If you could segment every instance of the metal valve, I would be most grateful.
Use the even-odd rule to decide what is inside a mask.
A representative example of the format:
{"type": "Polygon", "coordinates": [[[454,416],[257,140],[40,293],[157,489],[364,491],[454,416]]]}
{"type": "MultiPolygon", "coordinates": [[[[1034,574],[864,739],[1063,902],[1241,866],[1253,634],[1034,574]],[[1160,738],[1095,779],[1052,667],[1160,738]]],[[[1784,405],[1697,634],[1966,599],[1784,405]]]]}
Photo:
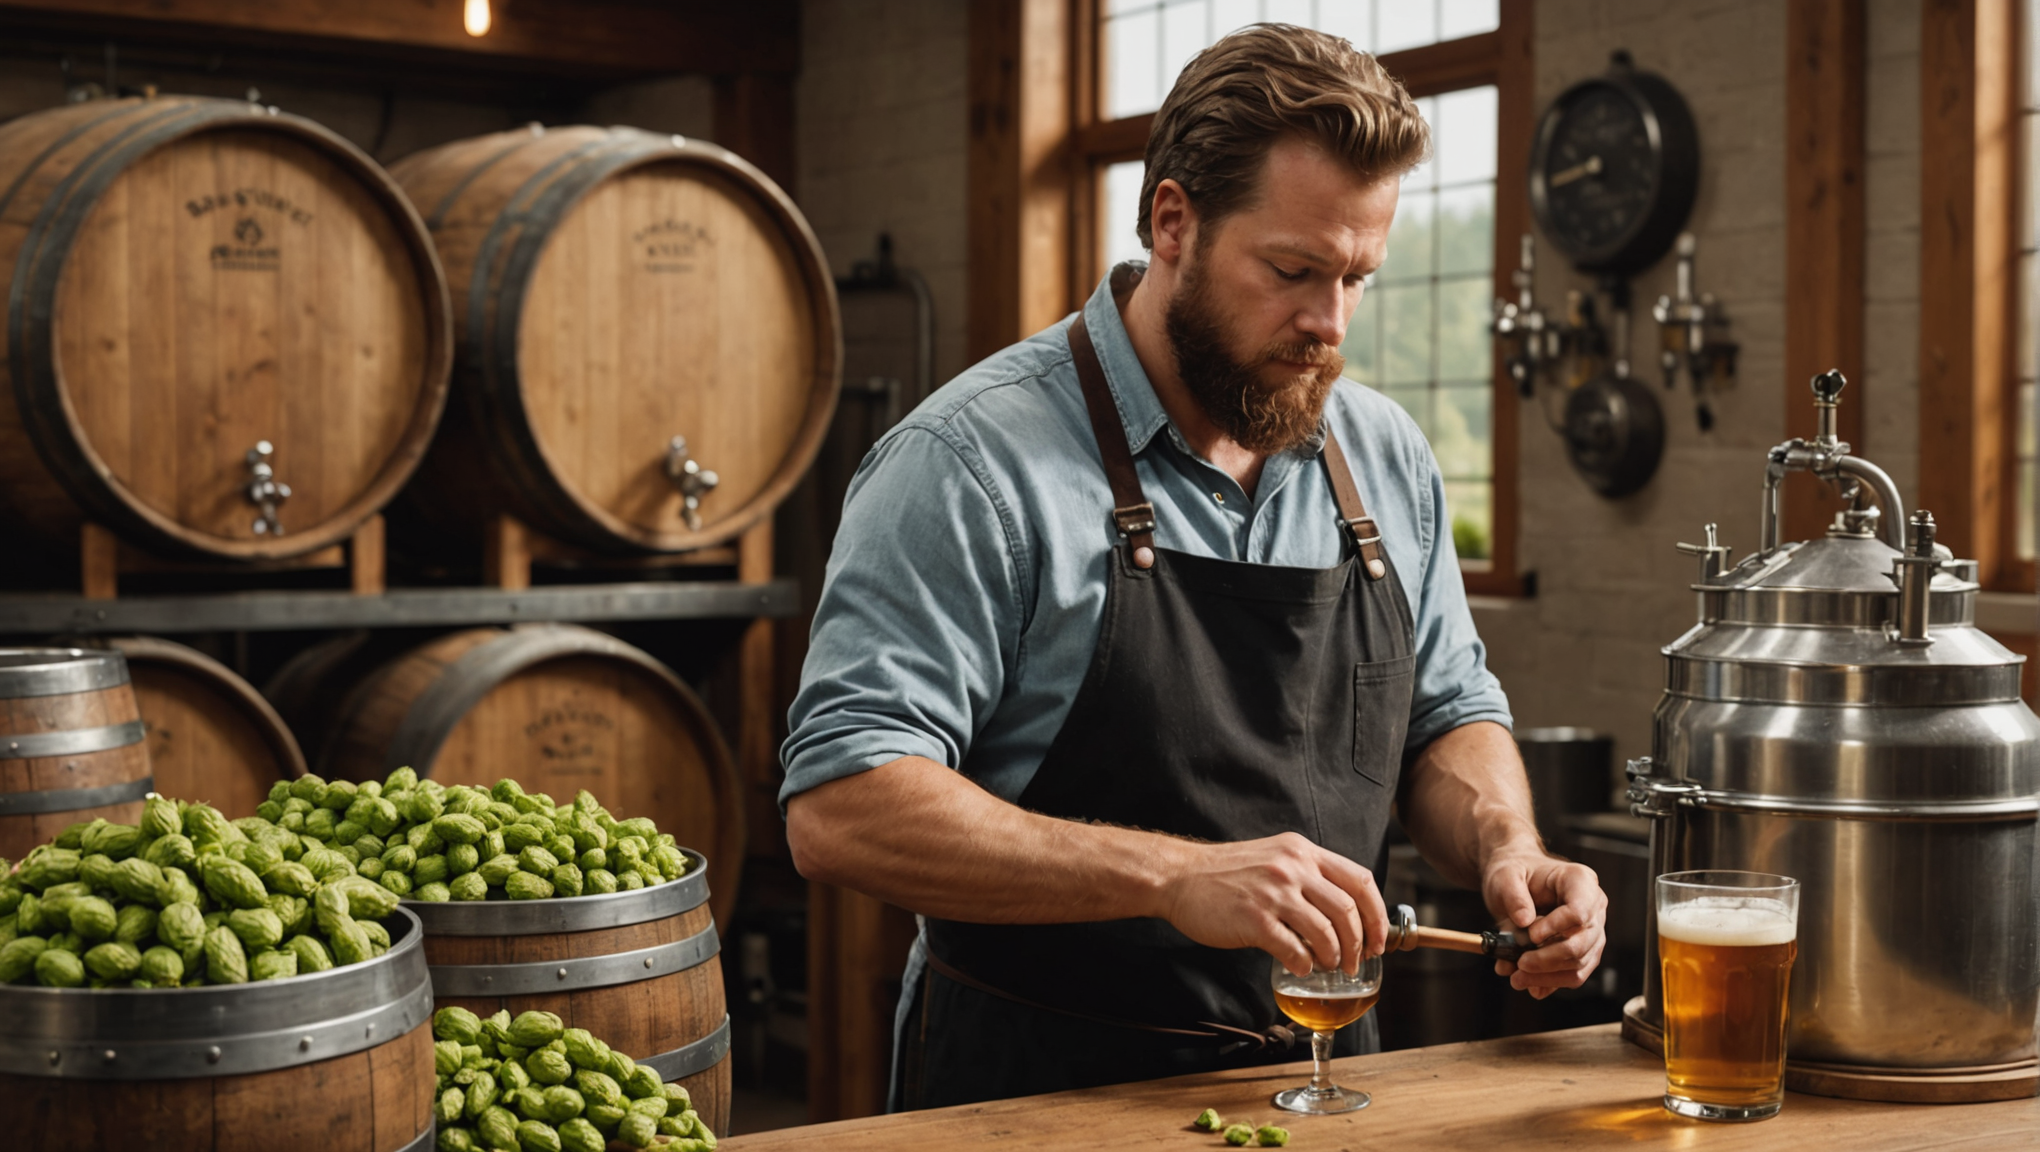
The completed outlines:
{"type": "Polygon", "coordinates": [[[280,520],[280,506],[293,494],[290,486],[276,480],[270,459],[275,450],[270,441],[262,440],[247,452],[245,458],[251,477],[245,491],[246,498],[259,510],[251,530],[258,536],[281,536],[285,532],[280,520]]]}
{"type": "Polygon", "coordinates": [[[1498,298],[1494,302],[1491,333],[1505,344],[1505,362],[1511,377],[1524,397],[1533,396],[1536,376],[1556,354],[1552,333],[1548,332],[1547,319],[1536,303],[1533,289],[1535,266],[1534,239],[1528,232],[1522,238],[1519,268],[1511,275],[1519,298],[1513,302],[1498,298]]]}
{"type": "Polygon", "coordinates": [[[689,453],[688,445],[684,436],[676,435],[671,438],[665,462],[665,472],[683,497],[682,515],[689,529],[697,531],[703,526],[699,510],[701,500],[719,485],[719,477],[714,471],[703,468],[689,453]]]}
{"type": "Polygon", "coordinates": [[[1689,232],[1680,234],[1677,241],[1676,296],[1659,296],[1652,313],[1660,327],[1661,347],[1659,359],[1666,389],[1675,389],[1679,370],[1683,364],[1693,386],[1697,422],[1703,432],[1711,429],[1714,418],[1707,394],[1711,384],[1734,376],[1738,345],[1716,337],[1713,331],[1727,326],[1712,295],[1695,292],[1695,237],[1689,232]]]}
{"type": "Polygon", "coordinates": [[[1681,552],[1699,557],[1701,561],[1701,581],[1705,582],[1719,576],[1728,570],[1732,549],[1719,543],[1716,523],[1709,523],[1704,526],[1705,543],[1701,545],[1677,543],[1676,548],[1681,552]]]}

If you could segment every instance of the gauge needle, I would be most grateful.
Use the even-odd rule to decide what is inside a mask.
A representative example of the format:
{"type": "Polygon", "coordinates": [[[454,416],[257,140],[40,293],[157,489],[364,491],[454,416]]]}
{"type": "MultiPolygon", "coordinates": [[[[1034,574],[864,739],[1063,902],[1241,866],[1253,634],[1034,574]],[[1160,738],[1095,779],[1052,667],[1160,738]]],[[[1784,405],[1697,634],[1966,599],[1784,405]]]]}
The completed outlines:
{"type": "Polygon", "coordinates": [[[1583,162],[1554,174],[1548,178],[1548,185],[1554,188],[1561,187],[1585,177],[1598,175],[1604,170],[1601,156],[1593,155],[1583,162]]]}

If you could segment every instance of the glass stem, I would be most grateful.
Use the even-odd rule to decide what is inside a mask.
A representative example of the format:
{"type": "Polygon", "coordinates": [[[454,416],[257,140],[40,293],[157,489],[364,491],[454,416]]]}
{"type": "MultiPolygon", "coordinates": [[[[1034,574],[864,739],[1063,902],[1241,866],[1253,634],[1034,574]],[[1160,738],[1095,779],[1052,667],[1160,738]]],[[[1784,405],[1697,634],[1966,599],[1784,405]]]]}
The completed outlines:
{"type": "Polygon", "coordinates": [[[1313,1095],[1327,1095],[1336,1091],[1331,1081],[1329,1070],[1334,1033],[1327,1031],[1314,1031],[1312,1035],[1312,1051],[1314,1066],[1310,1090],[1313,1095]]]}

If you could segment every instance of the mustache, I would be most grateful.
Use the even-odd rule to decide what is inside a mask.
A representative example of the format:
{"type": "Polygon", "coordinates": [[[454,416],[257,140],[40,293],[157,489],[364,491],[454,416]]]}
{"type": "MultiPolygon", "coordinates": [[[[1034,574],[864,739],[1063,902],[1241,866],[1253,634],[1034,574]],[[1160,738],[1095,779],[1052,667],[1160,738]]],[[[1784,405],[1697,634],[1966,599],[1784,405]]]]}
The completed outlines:
{"type": "Polygon", "coordinates": [[[1249,363],[1258,368],[1278,363],[1289,365],[1304,365],[1315,372],[1329,369],[1335,375],[1343,370],[1345,359],[1336,347],[1314,340],[1296,342],[1277,342],[1267,346],[1249,363]]]}

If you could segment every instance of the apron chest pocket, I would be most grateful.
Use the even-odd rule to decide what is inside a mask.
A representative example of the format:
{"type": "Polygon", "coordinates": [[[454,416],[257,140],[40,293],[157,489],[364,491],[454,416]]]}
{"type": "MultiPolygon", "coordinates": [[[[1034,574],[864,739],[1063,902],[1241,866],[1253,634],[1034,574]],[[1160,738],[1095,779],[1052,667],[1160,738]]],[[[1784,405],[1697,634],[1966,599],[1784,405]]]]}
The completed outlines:
{"type": "Polygon", "coordinates": [[[1385,788],[1393,788],[1399,774],[1407,731],[1413,688],[1415,655],[1354,665],[1354,738],[1352,756],[1354,770],[1366,779],[1385,788]]]}

